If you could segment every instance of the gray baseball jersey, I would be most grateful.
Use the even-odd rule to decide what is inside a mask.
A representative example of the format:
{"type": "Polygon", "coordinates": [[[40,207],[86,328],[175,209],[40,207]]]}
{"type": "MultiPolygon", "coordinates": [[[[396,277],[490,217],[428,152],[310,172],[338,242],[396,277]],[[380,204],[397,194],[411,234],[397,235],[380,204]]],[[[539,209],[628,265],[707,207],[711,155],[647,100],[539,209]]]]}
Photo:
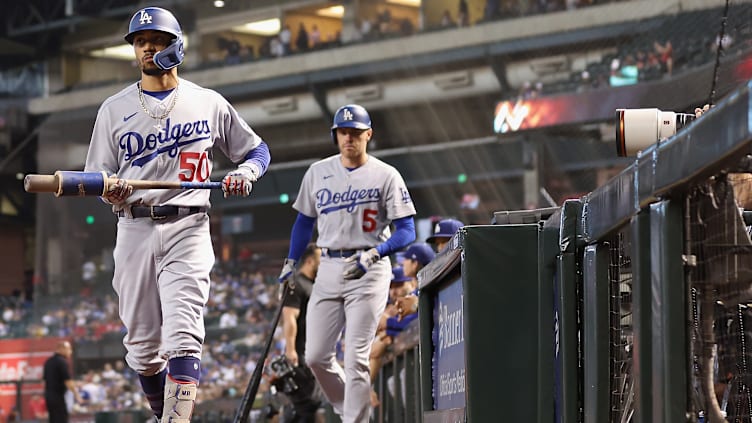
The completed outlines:
{"type": "MultiPolygon", "coordinates": [[[[127,329],[124,344],[127,350],[126,361],[137,373],[149,375],[161,371],[170,357],[188,355],[200,358],[204,338],[203,309],[209,296],[209,275],[215,260],[209,232],[209,217],[203,213],[157,220],[129,217],[127,211],[130,204],[190,206],[209,207],[209,189],[193,190],[136,190],[127,200],[126,206],[113,206],[114,212],[125,208],[125,214],[118,220],[113,286],[119,297],[119,314],[127,329]]],[[[260,145],[261,140],[222,96],[183,79],[179,79],[178,87],[162,100],[144,94],[142,107],[137,84],[133,84],[104,101],[98,112],[85,165],[85,171],[103,171],[125,179],[197,182],[208,181],[212,171],[212,147],[216,146],[233,162],[244,161],[249,151],[260,145]],[[164,114],[163,120],[153,118],[164,114]]]]}
{"type": "Polygon", "coordinates": [[[369,156],[366,163],[353,171],[344,168],[340,160],[340,155],[335,155],[311,164],[304,177],[297,198],[293,205],[295,209],[304,215],[317,218],[318,237],[317,244],[321,248],[340,249],[353,249],[376,246],[390,237],[389,225],[393,220],[416,214],[414,205],[402,177],[396,169],[373,156],[369,156]]]}
{"type": "MultiPolygon", "coordinates": [[[[216,146],[234,163],[243,161],[248,152],[260,144],[261,139],[246,123],[224,97],[212,90],[204,88],[180,78],[179,85],[172,93],[161,101],[149,95],[143,95],[145,106],[154,115],[161,115],[169,108],[174,96],[178,96],[173,109],[157,129],[159,122],[145,113],[140,103],[137,84],[131,85],[104,101],[98,112],[86,161],[85,171],[103,171],[125,179],[139,179],[165,181],[196,182],[207,182],[212,171],[211,147],[216,146]]],[[[173,205],[209,207],[209,190],[137,190],[126,200],[129,204],[139,202],[150,205],[173,205]]]]}
{"type": "MultiPolygon", "coordinates": [[[[306,359],[329,401],[345,423],[368,422],[370,391],[369,356],[378,321],[385,308],[391,276],[391,264],[389,258],[385,257],[373,264],[360,279],[344,280],[345,257],[323,255],[307,310],[306,359]],[[335,346],[345,324],[345,367],[340,366],[335,359],[335,346]]],[[[390,237],[389,223],[393,220],[414,215],[415,209],[403,179],[396,169],[371,155],[365,164],[351,171],[342,166],[339,154],[317,162],[310,166],[303,179],[298,196],[293,207],[304,215],[317,218],[318,234],[317,245],[331,250],[368,249],[382,243],[390,237]]]]}

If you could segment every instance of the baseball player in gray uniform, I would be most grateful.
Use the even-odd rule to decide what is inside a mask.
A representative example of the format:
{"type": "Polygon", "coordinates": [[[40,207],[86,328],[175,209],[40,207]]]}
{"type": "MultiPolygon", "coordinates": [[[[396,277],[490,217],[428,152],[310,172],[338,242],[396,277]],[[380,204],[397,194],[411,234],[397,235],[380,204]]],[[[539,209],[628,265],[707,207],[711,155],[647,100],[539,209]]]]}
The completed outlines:
{"type": "Polygon", "coordinates": [[[140,80],[104,101],[98,112],[86,160],[85,171],[103,171],[120,179],[103,197],[118,217],[113,286],[119,297],[119,314],[127,329],[123,342],[127,350],[126,361],[138,374],[144,392],[157,419],[163,422],[190,422],[200,376],[200,360],[205,333],[202,313],[210,292],[210,272],[214,262],[207,212],[210,206],[208,190],[153,190],[133,191],[125,179],[206,182],[212,171],[212,148],[216,147],[239,166],[222,179],[224,195],[249,196],[252,185],[267,169],[270,159],[268,147],[220,94],[177,77],[177,68],[184,58],[182,33],[179,23],[169,11],[155,7],[146,7],[134,13],[125,40],[132,44],[141,72],[140,80]]]}
{"type": "Polygon", "coordinates": [[[367,422],[369,418],[370,392],[369,355],[378,320],[386,305],[391,277],[390,254],[403,248],[415,239],[414,220],[415,208],[404,181],[397,169],[366,153],[367,145],[373,134],[370,116],[362,106],[351,104],[339,108],[335,114],[331,130],[333,139],[340,153],[312,164],[306,172],[293,208],[299,213],[291,232],[290,249],[279,278],[280,282],[285,282],[312,236],[315,223],[318,230],[317,244],[322,250],[321,263],[308,305],[305,357],[327,398],[345,423],[367,422]],[[335,348],[344,326],[344,369],[335,359],[335,348]],[[394,234],[390,230],[390,224],[394,225],[394,234]]]}

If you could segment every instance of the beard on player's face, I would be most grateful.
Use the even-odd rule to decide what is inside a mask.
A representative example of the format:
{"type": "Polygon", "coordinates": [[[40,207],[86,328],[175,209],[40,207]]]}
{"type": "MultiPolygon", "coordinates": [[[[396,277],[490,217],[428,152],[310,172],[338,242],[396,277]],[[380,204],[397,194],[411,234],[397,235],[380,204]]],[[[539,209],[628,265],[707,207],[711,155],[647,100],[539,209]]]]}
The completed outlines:
{"type": "Polygon", "coordinates": [[[158,67],[153,61],[153,57],[156,52],[150,52],[141,57],[140,63],[140,67],[143,74],[150,76],[159,76],[163,75],[166,71],[158,67]]]}
{"type": "Polygon", "coordinates": [[[144,67],[146,66],[142,67],[142,73],[149,76],[160,76],[167,72],[167,71],[157,67],[156,66],[152,67],[144,67]]]}

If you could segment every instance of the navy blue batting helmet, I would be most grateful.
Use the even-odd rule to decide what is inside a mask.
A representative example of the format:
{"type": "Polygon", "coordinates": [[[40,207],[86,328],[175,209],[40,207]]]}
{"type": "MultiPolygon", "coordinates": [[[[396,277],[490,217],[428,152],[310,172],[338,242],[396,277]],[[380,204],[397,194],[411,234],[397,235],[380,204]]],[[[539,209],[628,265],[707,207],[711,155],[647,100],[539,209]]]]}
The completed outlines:
{"type": "Polygon", "coordinates": [[[173,39],[170,45],[163,50],[156,53],[153,58],[154,63],[161,69],[166,70],[173,68],[181,64],[184,58],[184,43],[180,24],[172,13],[164,9],[157,7],[147,7],[136,12],[130,20],[128,32],[124,38],[128,43],[133,44],[133,40],[136,32],[147,30],[152,30],[164,32],[172,35],[173,39]]]}
{"type": "Polygon", "coordinates": [[[340,107],[334,115],[333,123],[331,128],[332,132],[332,137],[335,144],[337,143],[336,132],[336,128],[354,128],[364,130],[371,129],[371,120],[370,116],[365,108],[356,104],[351,104],[340,107]]]}

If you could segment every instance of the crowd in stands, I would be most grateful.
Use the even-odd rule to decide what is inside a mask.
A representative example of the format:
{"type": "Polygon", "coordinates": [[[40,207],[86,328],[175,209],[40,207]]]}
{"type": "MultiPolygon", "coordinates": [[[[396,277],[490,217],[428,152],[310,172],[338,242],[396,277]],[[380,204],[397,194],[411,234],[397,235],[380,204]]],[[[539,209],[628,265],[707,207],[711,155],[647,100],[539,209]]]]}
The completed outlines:
{"type": "MultiPolygon", "coordinates": [[[[294,32],[289,24],[284,24],[278,34],[267,37],[257,51],[251,46],[241,44],[237,39],[220,37],[217,46],[224,56],[222,63],[228,66],[254,60],[280,57],[349,44],[374,41],[389,38],[409,36],[419,32],[465,27],[477,24],[532,15],[575,9],[602,3],[589,0],[539,0],[533,1],[511,0],[486,0],[481,16],[472,16],[466,0],[460,0],[455,12],[445,9],[438,25],[424,25],[418,17],[394,17],[389,7],[378,11],[375,16],[361,18],[357,20],[356,31],[348,40],[342,40],[341,31],[322,33],[317,24],[300,22],[294,32]]],[[[630,1],[628,0],[610,0],[614,1],[630,1]]]]}

